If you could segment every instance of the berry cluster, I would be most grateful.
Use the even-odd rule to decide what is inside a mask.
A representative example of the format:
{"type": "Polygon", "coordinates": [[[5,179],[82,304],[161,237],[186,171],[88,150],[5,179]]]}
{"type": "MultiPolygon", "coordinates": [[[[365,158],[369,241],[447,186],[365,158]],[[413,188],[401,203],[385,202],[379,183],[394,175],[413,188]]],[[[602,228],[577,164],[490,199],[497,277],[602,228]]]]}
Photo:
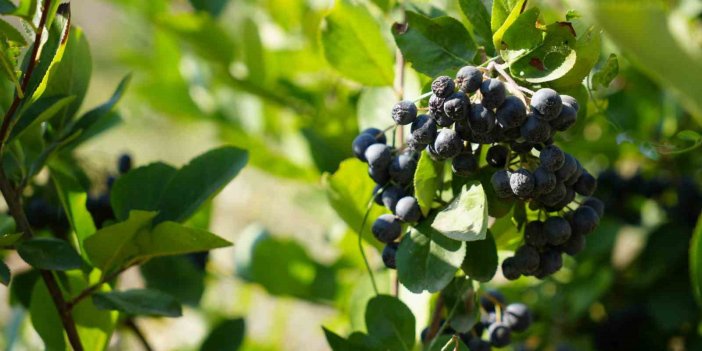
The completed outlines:
{"type": "Polygon", "coordinates": [[[525,243],[512,258],[507,259],[503,265],[504,275],[511,280],[523,275],[544,277],[557,271],[562,264],[561,252],[574,254],[582,250],[585,243],[584,236],[593,231],[603,213],[602,203],[593,197],[587,200],[586,205],[573,210],[569,207],[576,199],[576,193],[588,198],[595,192],[597,179],[586,171],[578,160],[553,144],[555,132],[566,130],[575,124],[580,104],[573,97],[559,94],[553,89],[543,88],[533,92],[530,98],[523,95],[524,88],[511,86],[518,95],[509,95],[507,85],[498,79],[487,77],[482,68],[467,66],[459,70],[455,79],[445,76],[438,77],[431,84],[432,93],[425,108],[418,108],[413,101],[400,101],[392,108],[392,117],[396,125],[411,125],[406,144],[398,148],[387,145],[387,139],[383,131],[373,128],[363,131],[353,142],[354,155],[369,165],[369,176],[378,184],[374,190],[375,201],[394,213],[379,216],[371,228],[375,237],[386,244],[382,257],[387,267],[395,268],[394,256],[397,249],[396,240],[401,236],[401,223],[413,223],[421,219],[422,214],[412,189],[412,182],[420,151],[424,150],[435,162],[450,161],[454,176],[468,177],[476,174],[480,168],[481,147],[488,147],[484,161],[495,170],[490,179],[497,198],[507,201],[517,200],[530,203],[528,207],[546,220],[530,222],[525,231],[525,243]]]}

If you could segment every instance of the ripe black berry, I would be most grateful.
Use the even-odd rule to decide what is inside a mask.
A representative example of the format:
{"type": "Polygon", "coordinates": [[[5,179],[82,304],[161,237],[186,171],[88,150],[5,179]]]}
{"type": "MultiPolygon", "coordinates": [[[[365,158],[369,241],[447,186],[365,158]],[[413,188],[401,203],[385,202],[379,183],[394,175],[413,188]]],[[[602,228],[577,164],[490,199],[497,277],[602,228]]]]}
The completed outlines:
{"type": "Polygon", "coordinates": [[[385,144],[378,143],[371,145],[367,148],[365,153],[365,157],[370,167],[377,168],[375,169],[387,168],[391,162],[392,158],[391,148],[385,144]]]}
{"type": "Polygon", "coordinates": [[[368,173],[370,177],[376,184],[383,185],[387,184],[390,180],[390,176],[389,172],[388,167],[383,168],[379,168],[369,167],[368,169],[368,173]]]}
{"type": "Polygon", "coordinates": [[[389,173],[392,180],[397,183],[403,185],[411,184],[417,164],[417,160],[410,154],[405,153],[397,156],[394,158],[392,160],[389,167],[389,173]]]}
{"type": "Polygon", "coordinates": [[[395,213],[398,218],[402,221],[408,223],[414,223],[418,221],[421,217],[421,212],[416,198],[412,196],[405,196],[398,201],[395,207],[395,213]]]}
{"type": "Polygon", "coordinates": [[[597,198],[593,197],[589,197],[585,202],[583,202],[582,206],[587,206],[593,208],[597,214],[599,218],[602,218],[604,214],[605,206],[603,202],[597,198]]]}
{"type": "Polygon", "coordinates": [[[556,118],[560,114],[562,107],[562,101],[560,95],[555,90],[548,88],[543,88],[536,91],[533,95],[531,101],[531,105],[532,109],[536,110],[545,121],[550,121],[556,118]]]}
{"type": "Polygon", "coordinates": [[[437,154],[446,159],[451,158],[459,154],[463,148],[463,142],[456,132],[450,129],[441,129],[438,134],[434,144],[434,149],[437,153],[437,154]]]}
{"type": "Polygon", "coordinates": [[[521,275],[521,270],[518,261],[513,257],[507,257],[502,263],[502,273],[505,278],[509,280],[514,280],[518,279],[521,275]]]}
{"type": "Polygon", "coordinates": [[[118,162],[118,171],[120,174],[124,174],[128,172],[132,167],[132,159],[130,155],[126,154],[123,154],[119,157],[118,162]]]}
{"type": "Polygon", "coordinates": [[[541,167],[542,167],[549,171],[554,172],[561,168],[565,161],[565,153],[561,149],[554,145],[548,145],[543,148],[540,152],[539,158],[541,167]]]}
{"type": "Polygon", "coordinates": [[[535,170],[533,174],[534,178],[534,192],[537,194],[544,194],[552,191],[555,187],[557,183],[557,179],[554,173],[549,171],[544,168],[543,164],[535,170]]]}
{"type": "Polygon", "coordinates": [[[404,197],[405,194],[402,188],[394,185],[389,185],[383,192],[380,197],[381,199],[381,204],[385,206],[389,210],[395,212],[395,207],[400,198],[404,197]]]}
{"type": "Polygon", "coordinates": [[[565,152],[564,163],[555,173],[559,181],[564,181],[568,179],[577,172],[577,160],[571,155],[565,152]]]}
{"type": "Polygon", "coordinates": [[[375,203],[381,206],[383,206],[384,205],[382,201],[382,191],[381,193],[382,186],[377,184],[376,184],[373,190],[373,192],[372,194],[374,198],[373,198],[375,203]]]}
{"type": "Polygon", "coordinates": [[[467,344],[469,350],[472,351],[491,351],[491,347],[490,343],[477,337],[473,337],[475,338],[470,339],[467,344]]]}
{"type": "Polygon", "coordinates": [[[471,66],[463,66],[457,73],[456,78],[458,89],[465,93],[470,93],[471,94],[475,92],[479,89],[482,82],[482,72],[475,67],[471,66]]]}
{"type": "Polygon", "coordinates": [[[433,143],[437,135],[437,130],[436,121],[427,115],[421,115],[411,124],[411,135],[414,140],[420,144],[424,144],[424,145],[433,143]]]}
{"type": "Polygon", "coordinates": [[[539,221],[533,221],[528,223],[525,227],[524,233],[524,237],[526,244],[534,247],[539,248],[545,247],[548,242],[548,238],[545,233],[543,229],[543,222],[539,221]]]}
{"type": "Polygon", "coordinates": [[[510,184],[510,172],[506,170],[499,170],[492,174],[491,180],[491,184],[498,198],[508,198],[514,195],[510,184]]]}
{"type": "Polygon", "coordinates": [[[508,150],[505,146],[501,145],[496,145],[489,148],[487,152],[486,159],[487,163],[492,167],[497,168],[502,168],[506,166],[508,155],[508,150]]]}
{"type": "Polygon", "coordinates": [[[549,139],[551,131],[550,125],[546,122],[539,118],[537,114],[530,113],[524,123],[520,128],[521,135],[527,142],[536,144],[538,143],[542,143],[549,139]]]}
{"type": "Polygon", "coordinates": [[[509,304],[505,309],[504,314],[504,321],[507,326],[513,331],[518,332],[522,332],[526,330],[531,325],[532,321],[532,317],[531,313],[529,309],[525,304],[519,303],[509,304]]]}
{"type": "Polygon", "coordinates": [[[508,96],[502,104],[496,109],[496,117],[498,122],[507,129],[520,127],[523,124],[527,117],[526,108],[522,100],[514,96],[508,96]]]}
{"type": "Polygon", "coordinates": [[[387,139],[383,131],[377,128],[368,128],[364,130],[359,134],[369,134],[375,138],[377,143],[381,143],[385,144],[387,143],[387,139]]]}
{"type": "Polygon", "coordinates": [[[467,117],[470,107],[470,103],[465,93],[461,92],[457,92],[448,97],[444,103],[444,112],[447,116],[455,121],[458,120],[463,120],[467,117]]]}
{"type": "Polygon", "coordinates": [[[597,185],[597,179],[587,172],[584,172],[578,179],[574,185],[574,190],[579,194],[586,196],[590,196],[595,192],[597,185]]]}
{"type": "Polygon", "coordinates": [[[565,185],[561,182],[557,182],[555,186],[552,191],[543,194],[539,196],[538,200],[543,204],[547,206],[554,206],[564,199],[567,194],[567,189],[565,185]]]}
{"type": "Polygon", "coordinates": [[[512,192],[516,195],[520,197],[528,197],[532,194],[534,187],[534,177],[527,169],[521,168],[510,174],[510,185],[512,192]]]}
{"type": "Polygon", "coordinates": [[[362,133],[355,138],[352,143],[352,149],[355,156],[360,160],[364,162],[367,161],[364,154],[368,147],[378,142],[372,135],[368,134],[362,133]]]}
{"type": "Polygon", "coordinates": [[[491,131],[495,127],[496,123],[496,118],[494,113],[490,110],[485,107],[485,105],[479,103],[471,105],[470,111],[468,117],[470,127],[473,132],[477,134],[485,134],[491,131]]]}
{"type": "Polygon", "coordinates": [[[431,87],[432,91],[435,95],[439,97],[446,98],[453,94],[455,90],[455,85],[451,77],[445,76],[438,76],[432,83],[431,87]]]}
{"type": "Polygon", "coordinates": [[[561,217],[549,217],[544,223],[544,232],[548,239],[548,243],[555,246],[560,245],[564,243],[570,238],[571,234],[571,227],[567,220],[561,217]]]}
{"type": "Polygon", "coordinates": [[[573,256],[581,252],[585,247],[586,243],[586,239],[584,235],[579,233],[573,233],[567,242],[560,246],[560,250],[569,255],[573,256]]]}
{"type": "Polygon", "coordinates": [[[564,104],[562,109],[559,115],[554,119],[550,121],[550,124],[553,129],[559,131],[565,131],[575,124],[577,120],[577,112],[574,108],[569,105],[564,104]]]}
{"type": "Polygon", "coordinates": [[[488,337],[491,345],[495,347],[504,347],[510,344],[511,340],[511,331],[509,327],[503,322],[496,322],[491,325],[488,329],[488,337]]]}
{"type": "Polygon", "coordinates": [[[577,112],[579,109],[579,105],[576,99],[571,96],[567,95],[560,95],[562,102],[563,106],[568,105],[573,108],[577,112]]]}
{"type": "Polygon", "coordinates": [[[417,108],[413,101],[401,101],[395,104],[392,110],[392,117],[395,122],[400,125],[407,125],[411,123],[416,119],[417,115],[417,108]]]}
{"type": "Polygon", "coordinates": [[[563,264],[562,255],[557,251],[552,249],[544,252],[541,256],[541,265],[540,270],[542,274],[548,275],[552,274],[558,271],[562,268],[563,264]]]}
{"type": "Polygon", "coordinates": [[[521,273],[526,274],[530,274],[535,272],[539,268],[540,257],[539,253],[536,248],[529,245],[523,245],[516,250],[514,257],[517,263],[519,269],[521,273]]]}
{"type": "Polygon", "coordinates": [[[482,97],[481,103],[488,109],[494,109],[498,107],[503,103],[506,98],[506,94],[507,92],[504,83],[496,79],[487,79],[481,83],[480,90],[482,97]]]}
{"type": "Polygon", "coordinates": [[[382,252],[382,259],[385,266],[390,269],[396,269],[396,255],[399,245],[399,244],[395,242],[387,243],[382,252]]]}
{"type": "Polygon", "coordinates": [[[571,221],[572,226],[575,233],[586,235],[594,231],[599,224],[600,219],[596,211],[592,208],[588,206],[581,206],[574,211],[571,221]]]}
{"type": "Polygon", "coordinates": [[[495,300],[501,305],[505,304],[506,300],[504,295],[500,291],[496,290],[486,290],[485,295],[480,297],[480,303],[483,309],[488,312],[495,312],[495,300]]]}
{"type": "Polygon", "coordinates": [[[478,162],[472,154],[468,152],[463,152],[453,158],[452,163],[452,169],[453,173],[459,176],[467,177],[472,175],[476,173],[478,169],[478,162]]]}
{"type": "Polygon", "coordinates": [[[372,228],[372,232],[376,238],[380,241],[384,243],[390,243],[396,240],[401,234],[401,225],[399,220],[395,216],[388,214],[383,214],[373,223],[372,228]]]}

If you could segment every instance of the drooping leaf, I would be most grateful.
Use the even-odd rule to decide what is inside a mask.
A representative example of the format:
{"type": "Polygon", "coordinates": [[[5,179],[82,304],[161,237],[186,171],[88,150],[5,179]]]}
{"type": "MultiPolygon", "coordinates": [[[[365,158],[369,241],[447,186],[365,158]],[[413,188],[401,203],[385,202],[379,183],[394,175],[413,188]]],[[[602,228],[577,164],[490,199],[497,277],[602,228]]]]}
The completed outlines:
{"type": "Polygon", "coordinates": [[[379,86],[384,85],[392,85],[394,77],[393,70],[393,57],[390,49],[380,31],[381,25],[369,12],[365,6],[346,0],[335,1],[335,6],[326,17],[321,32],[321,41],[325,57],[332,66],[345,76],[365,85],[379,86]]]}
{"type": "Polygon", "coordinates": [[[227,319],[220,322],[212,329],[201,346],[199,351],[210,351],[229,350],[234,351],[239,349],[243,343],[245,331],[245,322],[243,318],[237,318],[233,319],[227,319]]]}
{"type": "Polygon", "coordinates": [[[423,214],[426,217],[431,209],[437,192],[441,187],[443,182],[443,163],[433,161],[426,151],[423,151],[421,155],[415,172],[414,181],[415,196],[423,214]]]}
{"type": "Polygon", "coordinates": [[[438,291],[445,287],[450,282],[465,256],[465,242],[451,239],[430,227],[431,218],[411,229],[410,233],[404,236],[398,249],[396,260],[399,281],[409,290],[415,293],[419,293],[425,290],[432,292],[438,291]]]}
{"type": "Polygon", "coordinates": [[[163,191],[158,207],[159,213],[155,220],[156,223],[167,221],[182,222],[191,217],[205,201],[215,195],[237,175],[246,164],[248,160],[248,151],[233,147],[225,146],[207,152],[195,158],[180,169],[170,180],[163,191]]]}
{"type": "Polygon", "coordinates": [[[413,349],[415,341],[415,317],[411,310],[401,301],[395,297],[387,295],[378,295],[369,301],[366,308],[366,324],[369,338],[373,339],[383,350],[402,350],[409,351],[413,349]]]}
{"type": "Polygon", "coordinates": [[[88,197],[86,190],[81,185],[75,175],[66,167],[61,167],[58,163],[54,163],[50,166],[51,172],[51,177],[63,209],[76,236],[80,252],[83,257],[87,258],[84,248],[84,241],[91,235],[95,233],[96,228],[91,215],[86,206],[88,197]]]}
{"type": "Polygon", "coordinates": [[[457,71],[460,67],[471,64],[477,52],[477,46],[466,29],[460,22],[450,17],[429,18],[415,12],[407,11],[407,25],[395,25],[393,29],[393,35],[397,44],[407,61],[411,63],[414,69],[428,76],[436,76],[449,70],[457,71]]]}
{"type": "Polygon", "coordinates": [[[599,71],[594,74],[592,79],[593,87],[602,88],[607,88],[617,75],[619,71],[619,67],[617,57],[615,54],[610,54],[606,61],[604,65],[599,71]]]}
{"type": "Polygon", "coordinates": [[[374,183],[367,174],[367,165],[356,159],[347,159],[341,163],[338,170],[333,175],[327,174],[323,175],[323,183],[326,190],[327,198],[339,217],[346,223],[348,227],[358,233],[363,230],[364,238],[367,242],[379,248],[383,246],[372,236],[371,227],[374,220],[385,212],[381,207],[377,206],[372,207],[365,225],[362,230],[361,227],[365,213],[373,194],[374,183]]]}
{"type": "Polygon", "coordinates": [[[692,240],[690,245],[689,264],[691,283],[694,294],[698,304],[702,307],[702,215],[700,215],[692,236],[692,240]]]}
{"type": "Polygon", "coordinates": [[[496,272],[498,263],[497,249],[494,238],[489,230],[485,239],[466,243],[466,255],[461,265],[462,270],[472,279],[482,282],[490,281],[496,272]]]}
{"type": "Polygon", "coordinates": [[[110,194],[110,199],[113,210],[117,219],[122,221],[127,219],[130,211],[134,210],[157,211],[161,197],[167,185],[177,172],[177,170],[171,166],[160,162],[157,162],[131,170],[126,174],[118,178],[113,185],[110,194]]]}
{"type": "Polygon", "coordinates": [[[144,289],[131,289],[133,290],[104,292],[94,294],[92,298],[93,302],[98,309],[107,310],[116,310],[129,315],[140,315],[170,317],[179,317],[183,314],[181,306],[176,299],[169,295],[156,290],[144,289]]]}
{"type": "Polygon", "coordinates": [[[5,262],[0,260],[0,284],[2,284],[6,286],[9,286],[11,278],[11,273],[9,267],[4,263],[5,262]]]}
{"type": "Polygon", "coordinates": [[[38,237],[22,242],[17,249],[19,256],[33,267],[38,269],[55,270],[66,270],[77,269],[81,267],[83,263],[82,259],[69,243],[64,240],[54,238],[42,237],[38,237]]]}
{"type": "Polygon", "coordinates": [[[40,98],[29,106],[20,116],[15,126],[12,130],[7,142],[11,141],[22,134],[26,129],[42,123],[55,116],[61,110],[75,100],[75,96],[52,96],[50,97],[44,97],[40,98]]]}
{"type": "Polygon", "coordinates": [[[459,0],[459,4],[463,14],[464,14],[468,21],[468,29],[472,34],[477,44],[485,47],[488,55],[494,55],[495,49],[492,40],[491,21],[490,16],[483,2],[479,0],[459,0]]]}
{"type": "Polygon", "coordinates": [[[488,225],[488,207],[487,198],[482,186],[479,182],[472,182],[463,186],[460,193],[456,198],[437,214],[431,225],[433,229],[450,238],[456,240],[468,241],[481,240],[485,237],[488,225]]]}
{"type": "Polygon", "coordinates": [[[70,118],[74,118],[85,97],[92,73],[92,59],[87,39],[83,30],[77,27],[71,27],[68,35],[66,47],[60,62],[56,63],[51,69],[51,73],[43,96],[72,96],[76,97],[60,110],[52,121],[53,125],[60,129],[68,122],[70,118]]]}
{"type": "Polygon", "coordinates": [[[29,309],[32,325],[44,343],[45,350],[66,350],[67,345],[65,339],[61,319],[53,300],[43,280],[39,279],[34,285],[32,290],[29,309]]]}

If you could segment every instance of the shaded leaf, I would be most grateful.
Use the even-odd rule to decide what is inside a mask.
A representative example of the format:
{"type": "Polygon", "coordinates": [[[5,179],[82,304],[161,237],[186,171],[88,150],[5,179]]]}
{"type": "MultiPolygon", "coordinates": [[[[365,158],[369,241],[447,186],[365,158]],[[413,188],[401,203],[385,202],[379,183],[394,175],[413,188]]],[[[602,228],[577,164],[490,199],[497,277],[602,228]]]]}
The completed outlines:
{"type": "Polygon", "coordinates": [[[486,7],[481,0],[459,0],[459,5],[468,22],[468,29],[472,34],[477,44],[485,47],[488,55],[492,55],[495,51],[492,41],[491,19],[486,7]]]}
{"type": "Polygon", "coordinates": [[[11,273],[9,267],[4,263],[5,262],[0,260],[0,283],[6,286],[9,286],[11,278],[11,273]]]}
{"type": "Polygon", "coordinates": [[[219,16],[225,8],[228,3],[228,0],[189,0],[190,4],[192,5],[194,9],[201,11],[205,11],[215,17],[219,16]]]}
{"type": "Polygon", "coordinates": [[[156,290],[146,289],[132,289],[132,290],[95,293],[92,298],[93,302],[98,309],[107,310],[116,310],[129,315],[141,315],[171,317],[180,317],[182,314],[182,309],[179,303],[171,296],[156,290]]]}
{"type": "Polygon", "coordinates": [[[7,142],[11,141],[22,134],[26,129],[37,125],[48,120],[58,114],[60,110],[68,106],[71,102],[75,100],[75,96],[54,96],[50,97],[43,97],[32,103],[20,116],[12,130],[7,142]]]}
{"type": "Polygon", "coordinates": [[[229,64],[234,58],[234,49],[236,46],[233,39],[229,35],[209,14],[200,12],[198,13],[183,13],[164,15],[157,18],[156,22],[160,27],[173,34],[182,42],[187,44],[202,58],[222,64],[229,64]]]}
{"type": "Polygon", "coordinates": [[[460,22],[450,17],[429,18],[415,12],[409,11],[406,13],[407,19],[407,24],[394,26],[393,35],[397,44],[407,61],[411,63],[414,69],[428,76],[436,76],[448,70],[457,71],[461,66],[470,65],[477,52],[477,46],[466,29],[460,22]]]}
{"type": "Polygon", "coordinates": [[[594,74],[592,78],[592,82],[594,87],[605,88],[609,86],[609,85],[616,77],[619,71],[619,66],[616,54],[610,54],[602,68],[594,74]]]}
{"type": "Polygon", "coordinates": [[[415,293],[419,293],[425,290],[432,292],[438,291],[445,287],[450,282],[465,256],[465,242],[451,239],[430,227],[431,219],[427,219],[416,227],[411,229],[410,233],[403,236],[396,256],[398,276],[399,281],[409,290],[415,293]]]}
{"type": "Polygon", "coordinates": [[[463,276],[455,277],[451,283],[441,291],[441,295],[444,299],[445,306],[450,311],[454,311],[453,316],[449,321],[449,326],[459,333],[466,333],[470,331],[480,319],[480,308],[478,304],[477,294],[474,291],[471,278],[463,276]]]}
{"type": "Polygon", "coordinates": [[[243,343],[245,331],[245,322],[243,318],[236,318],[221,321],[212,329],[201,346],[199,351],[212,351],[229,350],[233,351],[239,349],[243,343]]]}
{"type": "Polygon", "coordinates": [[[482,282],[490,281],[496,272],[498,264],[497,247],[492,233],[488,231],[485,239],[466,243],[466,254],[461,266],[462,270],[472,279],[482,282]]]}
{"type": "Polygon", "coordinates": [[[324,24],[321,30],[321,41],[325,57],[330,64],[345,76],[365,85],[392,85],[394,77],[393,70],[393,57],[391,51],[380,32],[381,24],[373,18],[365,6],[346,0],[335,1],[335,6],[325,18],[324,24]]]}
{"type": "Polygon", "coordinates": [[[411,310],[402,302],[397,298],[387,295],[378,295],[370,300],[366,307],[366,326],[368,331],[368,336],[372,339],[384,350],[404,350],[408,351],[413,349],[415,341],[415,317],[411,310]]]}
{"type": "Polygon", "coordinates": [[[486,195],[481,184],[474,181],[463,186],[460,193],[456,198],[437,214],[431,225],[433,229],[450,238],[456,240],[468,241],[481,240],[485,237],[488,225],[488,207],[486,195]]]}
{"type": "Polygon", "coordinates": [[[697,224],[693,232],[692,238],[689,250],[690,250],[689,259],[689,266],[692,288],[698,304],[702,307],[702,214],[698,218],[697,224]]]}
{"type": "Polygon", "coordinates": [[[18,241],[22,237],[23,233],[7,233],[9,234],[4,234],[0,235],[0,246],[6,246],[11,245],[18,241]]]}
{"type": "Polygon", "coordinates": [[[33,267],[38,269],[55,270],[66,270],[77,269],[81,267],[83,263],[82,259],[69,243],[60,239],[44,237],[37,237],[21,243],[17,249],[19,256],[33,267]]]}
{"type": "Polygon", "coordinates": [[[155,257],[139,267],[140,271],[147,288],[161,291],[170,295],[177,299],[180,303],[192,306],[198,306],[205,289],[205,280],[206,272],[197,268],[189,257],[183,255],[175,256],[155,257]]]}
{"type": "Polygon", "coordinates": [[[159,206],[161,197],[167,185],[177,172],[175,168],[169,165],[159,162],[157,162],[131,170],[126,174],[119,177],[114,183],[110,193],[110,201],[117,219],[122,221],[127,219],[131,210],[157,211],[159,206]]]}
{"type": "Polygon", "coordinates": [[[32,290],[29,308],[30,318],[35,331],[37,332],[44,343],[44,349],[49,350],[66,350],[66,343],[60,316],[49,292],[43,280],[38,279],[34,285],[32,290]]]}

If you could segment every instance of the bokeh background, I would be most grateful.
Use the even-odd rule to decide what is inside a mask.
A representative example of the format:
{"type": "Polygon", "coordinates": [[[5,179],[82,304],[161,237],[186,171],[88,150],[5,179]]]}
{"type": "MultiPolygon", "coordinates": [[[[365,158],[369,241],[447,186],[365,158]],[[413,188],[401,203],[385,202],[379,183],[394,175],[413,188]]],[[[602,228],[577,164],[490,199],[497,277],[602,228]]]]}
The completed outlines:
{"type": "MultiPolygon", "coordinates": [[[[345,77],[327,63],[318,37],[333,0],[192,1],[140,0],[81,0],[72,2],[73,23],[83,28],[92,48],[93,76],[83,110],[105,101],[124,74],[133,74],[131,85],[118,108],[124,123],[78,150],[79,159],[96,184],[116,170],[116,158],[123,153],[131,154],[137,167],[160,159],[176,166],[215,146],[228,143],[250,150],[250,164],[212,203],[198,219],[212,231],[235,243],[235,247],[213,251],[202,271],[195,264],[169,275],[168,269],[188,261],[152,268],[187,305],[181,319],[140,319],[136,321],[156,350],[195,350],[219,318],[244,317],[246,335],[243,350],[326,350],[322,324],[343,334],[362,326],[363,308],[370,291],[354,235],[329,205],[322,174],[335,171],[342,160],[351,156],[350,143],[360,128],[390,126],[389,110],[396,98],[391,86],[366,87],[345,77]],[[264,240],[261,250],[251,248],[264,240]]],[[[524,301],[537,311],[537,324],[519,346],[523,348],[593,350],[699,350],[700,314],[688,279],[688,244],[702,204],[699,187],[702,182],[701,119],[694,111],[702,102],[690,100],[680,89],[702,89],[702,38],[702,3],[694,0],[660,1],[664,26],[694,60],[686,61],[678,52],[659,52],[659,59],[629,41],[626,28],[640,23],[627,17],[631,0],[607,13],[585,1],[540,1],[544,18],[563,20],[568,9],[577,8],[584,19],[605,27],[599,69],[605,65],[610,54],[618,55],[619,74],[608,87],[593,87],[586,117],[555,143],[579,158],[593,174],[603,173],[598,194],[608,203],[607,215],[583,254],[567,261],[565,270],[545,282],[525,279],[509,284],[498,276],[493,285],[501,287],[511,299],[524,301]]],[[[21,308],[0,303],[0,347],[21,350],[39,350],[42,345],[21,308]]],[[[394,48],[389,26],[401,17],[393,0],[362,1],[394,48]]],[[[407,5],[434,14],[446,12],[463,21],[455,1],[408,1],[407,5]]],[[[399,292],[416,313],[420,331],[428,321],[428,296],[399,292]]],[[[407,66],[405,96],[418,96],[430,78],[416,73],[407,66]]],[[[141,346],[128,330],[113,336],[112,350],[138,350],[141,346]]],[[[367,249],[384,291],[391,291],[392,274],[384,271],[377,250],[367,249]]],[[[653,49],[668,36],[657,26],[636,31],[653,49]]],[[[127,272],[119,286],[132,287],[147,284],[137,269],[127,272]]],[[[7,301],[8,290],[0,287],[0,300],[7,301]]],[[[21,269],[21,259],[7,262],[21,269]]]]}

